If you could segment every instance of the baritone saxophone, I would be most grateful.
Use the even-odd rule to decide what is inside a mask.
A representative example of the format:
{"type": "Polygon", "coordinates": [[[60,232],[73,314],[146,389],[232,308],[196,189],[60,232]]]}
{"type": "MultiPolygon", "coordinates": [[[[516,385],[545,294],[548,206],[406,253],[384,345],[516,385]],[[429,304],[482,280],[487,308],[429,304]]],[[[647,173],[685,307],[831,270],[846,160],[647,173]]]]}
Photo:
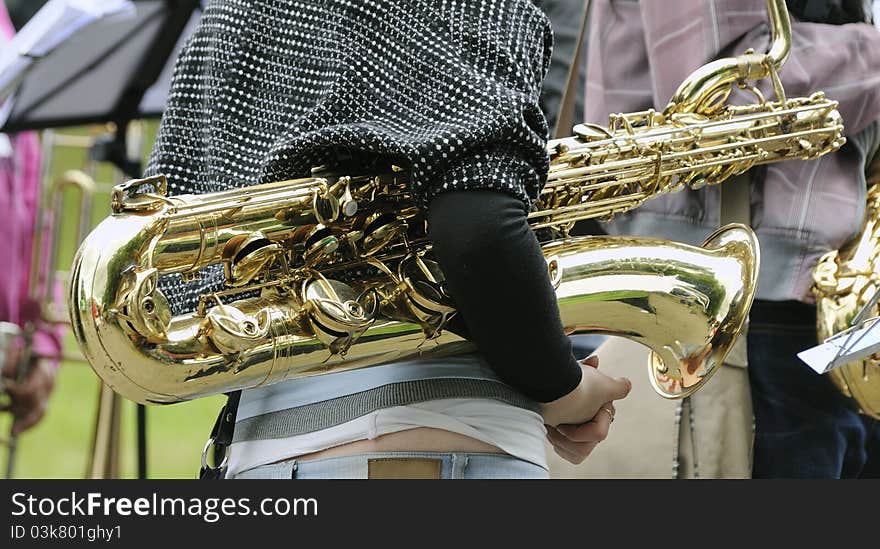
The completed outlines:
{"type": "MultiPolygon", "coordinates": [[[[821,341],[849,329],[854,319],[880,316],[877,292],[880,287],[880,155],[875,153],[872,165],[867,171],[866,213],[862,228],[858,235],[842,248],[825,254],[819,261],[815,270],[813,292],[816,299],[818,336],[821,341]]],[[[874,354],[864,359],[853,362],[832,370],[828,374],[839,391],[862,413],[880,420],[880,355],[874,354]]]]}
{"type": "MultiPolygon", "coordinates": [[[[308,376],[365,367],[418,356],[460,352],[471,347],[444,327],[456,310],[428,241],[425,218],[411,197],[406,169],[390,167],[346,173],[318,168],[308,177],[203,195],[169,196],[163,175],[119,185],[111,195],[112,214],[89,235],[76,256],[69,300],[74,334],[99,377],[124,396],[141,403],[170,403],[308,376]],[[202,294],[194,310],[174,315],[159,287],[159,278],[175,273],[189,279],[213,265],[222,265],[225,289],[202,294]]],[[[649,238],[569,237],[572,224],[586,218],[609,218],[667,192],[716,184],[753,166],[792,159],[812,159],[838,149],[844,142],[837,104],[819,92],[804,98],[786,98],[777,74],[790,46],[790,27],[784,0],[767,0],[775,40],[768,54],[749,52],[705,65],[684,82],[665,110],[612,115],[609,126],[578,125],[572,137],[549,142],[550,172],[529,222],[539,235],[567,333],[608,333],[641,342],[653,351],[649,367],[651,384],[663,398],[680,398],[697,391],[718,368],[741,330],[757,285],[758,243],[751,229],[737,224],[722,228],[699,247],[649,238]],[[754,104],[730,106],[726,99],[735,85],[754,91],[754,104]],[[771,102],[747,82],[771,78],[776,96],[771,102]]]]}

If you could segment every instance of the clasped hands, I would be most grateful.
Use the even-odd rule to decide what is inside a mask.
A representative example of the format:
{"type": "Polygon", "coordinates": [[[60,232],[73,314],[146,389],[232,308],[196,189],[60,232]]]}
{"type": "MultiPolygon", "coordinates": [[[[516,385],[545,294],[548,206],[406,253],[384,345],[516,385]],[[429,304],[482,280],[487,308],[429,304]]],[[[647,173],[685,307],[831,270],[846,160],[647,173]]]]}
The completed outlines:
{"type": "Polygon", "coordinates": [[[542,404],[542,413],[548,432],[547,437],[558,455],[573,464],[581,464],[599,443],[607,437],[615,411],[613,401],[625,398],[631,390],[631,382],[625,378],[613,378],[598,371],[599,362],[597,357],[593,356],[581,361],[582,379],[576,388],[566,395],[550,403],[542,404]]]}

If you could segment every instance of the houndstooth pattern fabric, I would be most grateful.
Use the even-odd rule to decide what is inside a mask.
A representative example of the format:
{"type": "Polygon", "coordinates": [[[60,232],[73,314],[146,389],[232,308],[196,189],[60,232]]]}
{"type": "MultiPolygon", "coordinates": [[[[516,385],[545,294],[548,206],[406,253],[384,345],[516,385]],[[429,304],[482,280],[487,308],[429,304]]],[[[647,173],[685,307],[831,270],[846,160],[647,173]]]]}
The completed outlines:
{"type": "MultiPolygon", "coordinates": [[[[306,176],[313,166],[357,162],[379,157],[409,168],[412,175],[412,193],[423,208],[435,194],[452,189],[493,188],[512,192],[527,205],[538,196],[549,166],[545,148],[548,130],[538,103],[541,84],[549,63],[552,39],[548,20],[533,1],[524,0],[212,0],[208,5],[199,26],[179,56],[166,111],[146,173],[168,175],[171,194],[199,194],[255,184],[306,176]]],[[[215,270],[200,284],[162,284],[174,308],[190,307],[199,293],[218,280],[215,270]]]]}

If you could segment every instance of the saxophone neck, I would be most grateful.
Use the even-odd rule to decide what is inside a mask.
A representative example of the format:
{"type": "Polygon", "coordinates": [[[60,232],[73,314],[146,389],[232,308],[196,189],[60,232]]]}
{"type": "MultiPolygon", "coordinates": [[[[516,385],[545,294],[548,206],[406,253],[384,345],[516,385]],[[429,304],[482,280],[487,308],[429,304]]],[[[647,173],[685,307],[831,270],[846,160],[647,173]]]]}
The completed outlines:
{"type": "Polygon", "coordinates": [[[703,114],[710,114],[722,106],[732,90],[733,85],[743,81],[772,78],[776,94],[784,102],[784,92],[776,74],[787,60],[791,45],[791,22],[784,0],[767,0],[767,6],[771,31],[771,44],[768,53],[760,54],[749,51],[739,56],[720,59],[709,63],[694,71],[680,86],[665,109],[665,114],[692,112],[703,114]]]}
{"type": "Polygon", "coordinates": [[[776,70],[780,70],[787,59],[790,52],[792,37],[791,23],[789,13],[786,6],[785,0],[767,0],[772,40],[770,50],[767,54],[776,70]]]}

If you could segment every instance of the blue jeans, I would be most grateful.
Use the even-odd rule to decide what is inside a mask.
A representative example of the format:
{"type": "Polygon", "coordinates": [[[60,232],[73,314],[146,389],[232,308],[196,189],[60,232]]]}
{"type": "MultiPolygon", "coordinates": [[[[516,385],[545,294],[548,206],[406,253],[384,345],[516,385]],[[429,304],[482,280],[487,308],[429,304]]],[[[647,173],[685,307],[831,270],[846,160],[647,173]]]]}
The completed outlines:
{"type": "Polygon", "coordinates": [[[859,414],[852,409],[827,376],[818,375],[801,361],[795,354],[817,344],[816,330],[809,309],[803,309],[802,321],[785,324],[753,318],[748,331],[748,367],[756,426],[753,473],[753,478],[876,478],[880,473],[880,422],[859,414]]]}
{"type": "Polygon", "coordinates": [[[375,452],[307,461],[298,461],[294,459],[257,467],[240,472],[232,478],[239,479],[368,479],[368,460],[388,458],[415,458],[436,459],[441,461],[440,479],[549,479],[549,471],[537,465],[505,454],[454,452],[375,452]]]}

